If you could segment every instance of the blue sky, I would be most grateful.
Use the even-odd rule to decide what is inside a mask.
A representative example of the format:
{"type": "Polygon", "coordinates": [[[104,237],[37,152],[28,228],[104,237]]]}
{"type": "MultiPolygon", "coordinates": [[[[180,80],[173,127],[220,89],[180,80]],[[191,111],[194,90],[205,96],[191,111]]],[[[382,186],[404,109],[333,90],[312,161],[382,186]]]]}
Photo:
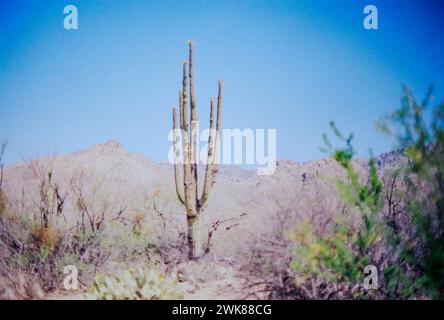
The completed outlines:
{"type": "Polygon", "coordinates": [[[301,161],[326,157],[318,150],[322,143],[322,133],[328,132],[328,121],[333,120],[345,131],[354,131],[359,154],[365,157],[370,146],[376,154],[388,150],[393,143],[374,129],[374,121],[399,105],[402,84],[407,83],[421,98],[430,84],[435,84],[437,100],[444,96],[444,9],[440,1],[366,1],[350,0],[334,1],[108,1],[15,1],[0,2],[0,137],[10,140],[6,163],[52,154],[72,152],[109,139],[116,139],[132,151],[142,153],[156,161],[166,160],[170,143],[167,138],[171,125],[171,106],[177,103],[181,77],[181,62],[187,55],[186,42],[192,38],[196,43],[196,87],[200,120],[207,124],[209,99],[217,93],[217,80],[224,79],[223,128],[277,128],[277,157],[301,161]],[[76,5],[79,12],[79,30],[68,31],[63,28],[63,7],[68,4],[76,5]],[[379,29],[371,31],[363,29],[363,9],[366,4],[376,4],[379,15],[379,29]]]}

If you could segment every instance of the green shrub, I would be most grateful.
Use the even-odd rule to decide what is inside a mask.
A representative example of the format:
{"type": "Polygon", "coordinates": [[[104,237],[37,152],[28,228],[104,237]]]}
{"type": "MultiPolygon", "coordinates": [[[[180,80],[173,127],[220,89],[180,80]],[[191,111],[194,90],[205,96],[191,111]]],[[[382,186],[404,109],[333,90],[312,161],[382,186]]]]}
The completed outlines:
{"type": "Polygon", "coordinates": [[[401,151],[408,160],[394,168],[394,175],[399,181],[392,193],[394,184],[384,186],[379,180],[374,160],[370,160],[368,166],[368,182],[362,183],[351,162],[354,152],[351,142],[352,136],[344,138],[337,128],[331,123],[335,135],[346,143],[345,148],[333,150],[325,135],[327,150],[347,172],[347,181],[338,180],[337,185],[341,199],[351,207],[357,208],[363,221],[360,231],[352,230],[342,221],[336,222],[331,233],[322,239],[312,233],[309,227],[301,225],[289,235],[295,242],[295,254],[291,266],[298,276],[300,285],[310,279],[322,279],[325,285],[334,284],[334,287],[345,288],[346,293],[341,297],[383,297],[403,299],[408,298],[444,299],[444,102],[435,106],[428,113],[427,109],[432,102],[432,90],[423,102],[418,103],[409,89],[405,87],[405,94],[400,108],[379,123],[381,129],[395,138],[401,151]],[[363,278],[362,271],[365,264],[374,264],[383,272],[379,291],[348,290],[358,287],[363,278]],[[396,208],[391,207],[396,199],[396,208]],[[379,258],[375,252],[380,248],[379,253],[379,258]],[[386,197],[390,193],[390,200],[386,197]]]}
{"type": "Polygon", "coordinates": [[[387,283],[389,295],[395,297],[415,297],[444,298],[444,103],[439,104],[428,110],[433,98],[431,88],[424,100],[420,104],[416,101],[410,89],[404,88],[405,94],[400,108],[379,123],[380,127],[387,133],[395,138],[400,148],[404,150],[409,162],[407,166],[401,171],[401,177],[406,187],[401,195],[406,209],[406,215],[413,230],[409,230],[402,225],[390,224],[391,232],[391,244],[399,257],[397,261],[384,270],[387,283]]]}
{"type": "Polygon", "coordinates": [[[320,279],[325,282],[343,285],[349,289],[342,293],[346,296],[364,297],[370,293],[366,291],[357,291],[352,293],[350,290],[363,282],[364,275],[363,271],[365,266],[373,263],[372,258],[372,253],[381,240],[381,229],[377,219],[378,213],[382,206],[381,195],[382,185],[379,180],[374,160],[370,160],[368,164],[369,170],[368,182],[362,183],[358,174],[355,170],[351,161],[355,153],[351,143],[353,136],[345,138],[333,123],[329,123],[336,137],[345,142],[345,147],[341,149],[333,149],[326,135],[323,136],[327,147],[326,151],[345,169],[347,176],[345,182],[339,179],[335,180],[342,201],[352,208],[357,208],[360,214],[361,225],[360,230],[354,230],[343,220],[337,219],[329,235],[321,238],[314,234],[309,224],[301,224],[290,234],[290,238],[295,241],[295,249],[291,267],[296,273],[296,281],[302,283],[313,277],[320,279]]]}

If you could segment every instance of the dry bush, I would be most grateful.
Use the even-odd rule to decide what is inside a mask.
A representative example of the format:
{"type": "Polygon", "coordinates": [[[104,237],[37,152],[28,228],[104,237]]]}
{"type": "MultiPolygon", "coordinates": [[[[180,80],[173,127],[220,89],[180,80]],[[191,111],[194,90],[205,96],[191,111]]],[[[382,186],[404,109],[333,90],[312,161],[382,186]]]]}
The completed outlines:
{"type": "Polygon", "coordinates": [[[6,213],[7,200],[3,192],[2,187],[4,172],[4,166],[3,159],[7,144],[6,140],[0,143],[0,299],[42,299],[44,294],[38,273],[37,275],[38,270],[30,266],[28,256],[30,234],[28,229],[18,222],[16,218],[6,213]]]}
{"type": "Polygon", "coordinates": [[[31,299],[35,299],[39,300],[43,299],[45,294],[40,285],[37,278],[31,275],[26,273],[22,273],[18,274],[18,276],[16,272],[12,273],[12,272],[7,274],[0,277],[0,299],[4,300],[31,299]]]}
{"type": "Polygon", "coordinates": [[[54,228],[50,226],[46,227],[37,226],[32,230],[32,234],[33,236],[37,241],[37,242],[46,247],[50,250],[54,250],[54,248],[58,245],[61,240],[60,234],[54,228]]]}
{"type": "Polygon", "coordinates": [[[93,177],[88,175],[83,171],[75,172],[71,179],[71,187],[74,197],[75,203],[75,207],[78,212],[76,226],[84,235],[88,228],[94,234],[98,233],[103,229],[105,221],[109,222],[116,221],[126,223],[124,215],[128,205],[123,200],[117,201],[120,199],[109,199],[109,197],[105,197],[103,189],[105,184],[104,178],[100,179],[88,185],[86,181],[94,181],[93,177]]]}
{"type": "MultiPolygon", "coordinates": [[[[373,290],[369,291],[362,288],[363,279],[351,282],[342,277],[340,281],[331,280],[315,273],[299,274],[292,267],[292,262],[307,258],[296,254],[295,245],[299,243],[316,243],[320,239],[324,240],[336,237],[333,226],[338,223],[345,225],[351,230],[356,232],[362,228],[362,219],[354,206],[343,204],[339,201],[334,205],[326,203],[325,191],[318,190],[312,198],[305,204],[301,201],[294,205],[299,212],[291,208],[281,204],[272,223],[272,232],[254,238],[251,248],[251,258],[244,269],[249,279],[249,288],[258,298],[279,299],[354,299],[358,298],[373,299],[383,299],[389,296],[384,270],[394,263],[398,263],[400,257],[394,251],[390,244],[390,234],[403,235],[411,239],[414,235],[414,229],[406,211],[405,199],[401,196],[407,187],[399,175],[399,169],[387,170],[379,173],[383,184],[382,207],[378,212],[378,221],[389,226],[388,230],[382,229],[380,235],[381,239],[367,252],[369,259],[369,264],[376,266],[379,271],[379,290],[373,290]],[[307,232],[298,233],[294,232],[289,233],[295,226],[307,232]],[[305,215],[300,213],[305,208],[309,208],[311,215],[305,215]],[[312,237],[313,241],[305,239],[308,235],[312,237]]],[[[401,294],[403,281],[401,277],[398,294],[401,294]]],[[[424,249],[418,246],[414,250],[420,253],[424,249]]],[[[329,194],[335,194],[330,189],[329,194]]],[[[313,256],[314,260],[321,258],[313,256]]],[[[408,270],[408,265],[402,264],[408,270]]]]}
{"type": "Polygon", "coordinates": [[[57,232],[51,227],[45,228],[35,227],[30,223],[25,223],[15,216],[8,216],[2,215],[0,219],[0,287],[5,289],[0,291],[0,297],[9,298],[25,299],[40,298],[44,295],[59,289],[63,289],[63,280],[65,276],[62,271],[66,265],[75,265],[79,271],[78,278],[81,288],[86,288],[93,282],[97,271],[109,261],[110,257],[115,256],[123,250],[123,239],[116,235],[109,244],[103,235],[88,235],[78,234],[75,229],[61,234],[57,232]]]}
{"type": "Polygon", "coordinates": [[[0,216],[0,299],[41,299],[43,296],[43,286],[42,279],[46,274],[44,269],[40,265],[36,248],[30,240],[31,236],[28,228],[19,222],[10,217],[4,216],[0,216]]]}
{"type": "Polygon", "coordinates": [[[325,236],[329,231],[333,223],[338,216],[349,215],[348,209],[335,198],[331,197],[331,186],[327,182],[323,184],[306,185],[308,191],[295,202],[286,202],[281,199],[275,198],[276,210],[267,233],[259,235],[251,234],[250,250],[251,254],[242,263],[242,269],[247,280],[248,292],[256,298],[277,299],[306,299],[327,298],[334,288],[328,287],[325,283],[313,278],[302,282],[297,281],[297,276],[289,265],[294,257],[294,244],[289,235],[295,226],[305,224],[310,225],[319,237],[325,236]]]}
{"type": "Polygon", "coordinates": [[[38,221],[33,221],[43,228],[56,227],[61,217],[66,224],[66,217],[64,216],[65,202],[68,196],[68,192],[62,189],[59,184],[55,180],[54,175],[54,171],[51,164],[47,165],[44,165],[36,160],[26,162],[26,163],[31,174],[38,184],[38,202],[36,206],[38,209],[38,221]]]}
{"type": "Polygon", "coordinates": [[[75,172],[72,178],[70,189],[65,190],[56,182],[52,164],[43,164],[37,161],[27,161],[29,171],[36,182],[35,188],[38,192],[32,207],[38,209],[29,217],[24,210],[20,213],[10,211],[8,215],[0,215],[0,297],[24,299],[40,298],[56,290],[63,290],[64,266],[75,265],[79,271],[78,278],[81,290],[88,288],[93,282],[97,273],[126,269],[130,265],[152,261],[159,251],[163,254],[164,260],[169,261],[172,266],[181,260],[185,235],[179,227],[172,224],[171,231],[177,230],[177,242],[166,241],[175,234],[165,235],[166,223],[159,204],[150,197],[150,207],[135,216],[135,225],[129,223],[127,204],[116,197],[112,199],[106,196],[103,179],[95,182],[81,172],[75,172]],[[165,241],[152,244],[156,237],[147,237],[143,226],[144,212],[150,212],[150,219],[159,222],[165,241]],[[75,218],[67,223],[65,218],[65,199],[74,200],[75,218]]]}
{"type": "Polygon", "coordinates": [[[162,234],[156,241],[155,246],[155,250],[156,254],[160,255],[162,259],[163,263],[167,265],[169,271],[173,268],[178,264],[182,262],[187,260],[187,234],[181,222],[176,220],[172,220],[171,223],[165,224],[165,230],[162,234]]]}
{"type": "Polygon", "coordinates": [[[284,235],[284,231],[287,226],[286,221],[288,218],[288,212],[282,212],[277,214],[272,224],[272,236],[270,233],[260,236],[256,236],[254,240],[251,244],[251,254],[242,269],[244,270],[248,285],[247,292],[250,292],[256,298],[279,299],[291,298],[295,295],[294,276],[289,267],[292,257],[292,250],[290,241],[284,235]]]}
{"type": "Polygon", "coordinates": [[[103,265],[118,247],[106,244],[96,222],[94,228],[83,233],[77,228],[67,228],[66,223],[62,225],[58,224],[59,218],[64,217],[64,203],[68,193],[62,192],[60,187],[53,179],[52,169],[41,165],[37,161],[27,162],[33,176],[38,181],[39,197],[37,204],[39,215],[31,221],[25,214],[21,215],[15,212],[3,216],[0,222],[1,232],[1,253],[4,258],[0,263],[0,282],[5,284],[4,288],[10,288],[4,292],[5,296],[27,299],[32,298],[32,294],[24,294],[34,288],[41,287],[41,292],[51,292],[57,289],[62,289],[64,275],[63,270],[66,265],[75,265],[79,271],[79,281],[82,287],[88,286],[94,279],[95,274],[98,268],[103,265]],[[32,282],[31,284],[24,286],[27,282],[32,282]]]}
{"type": "Polygon", "coordinates": [[[138,242],[150,246],[145,251],[145,255],[148,257],[153,254],[160,257],[162,263],[166,265],[169,272],[176,265],[186,259],[187,248],[186,237],[186,231],[184,228],[185,220],[182,215],[174,215],[171,210],[170,201],[168,197],[163,193],[160,187],[156,187],[152,193],[134,202],[131,210],[135,213],[132,219],[131,228],[131,236],[135,237],[138,242]]]}

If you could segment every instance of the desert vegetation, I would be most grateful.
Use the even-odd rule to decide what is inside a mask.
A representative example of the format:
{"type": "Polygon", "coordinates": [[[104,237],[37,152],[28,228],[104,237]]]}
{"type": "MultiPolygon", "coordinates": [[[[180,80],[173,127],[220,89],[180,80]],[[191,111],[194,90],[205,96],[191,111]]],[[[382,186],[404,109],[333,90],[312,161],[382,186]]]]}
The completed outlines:
{"type": "Polygon", "coordinates": [[[346,145],[341,148],[334,148],[325,134],[324,139],[326,146],[325,150],[341,167],[346,176],[332,180],[339,198],[344,204],[341,211],[336,212],[332,220],[326,220],[323,227],[309,220],[300,221],[290,228],[292,215],[289,211],[281,213],[276,225],[277,233],[276,241],[264,241],[262,249],[250,263],[252,273],[263,279],[255,284],[267,292],[269,298],[286,299],[413,299],[443,299],[444,254],[443,239],[443,145],[443,103],[432,107],[432,90],[420,104],[416,101],[410,89],[405,88],[401,107],[390,115],[382,119],[378,125],[383,131],[396,139],[403,161],[383,170],[377,167],[379,161],[371,155],[365,170],[361,175],[356,170],[356,163],[352,162],[355,152],[352,143],[353,135],[344,136],[332,122],[331,127],[335,137],[346,145]],[[370,289],[364,287],[365,269],[369,265],[374,266],[378,272],[378,285],[370,289]],[[430,108],[431,120],[427,122],[426,107],[430,108]]]}
{"type": "Polygon", "coordinates": [[[92,299],[234,299],[444,299],[444,103],[434,105],[432,90],[420,104],[406,87],[400,108],[377,123],[379,128],[397,143],[397,150],[375,157],[370,150],[368,160],[356,157],[352,134],[344,135],[333,122],[329,124],[333,135],[324,135],[326,159],[301,164],[290,161],[279,161],[274,176],[257,176],[245,170],[224,167],[218,164],[221,134],[222,82],[219,82],[217,102],[211,97],[207,159],[204,167],[197,165],[196,129],[197,111],[194,79],[193,42],[189,42],[189,61],[183,63],[182,89],[179,93],[179,114],[173,107],[173,129],[174,165],[157,164],[126,150],[114,140],[74,154],[25,161],[6,169],[3,163],[7,142],[0,143],[0,298],[5,299],[87,298],[92,299]],[[66,286],[67,266],[76,267],[76,281],[66,286]],[[377,272],[369,281],[368,272],[377,272]]]}

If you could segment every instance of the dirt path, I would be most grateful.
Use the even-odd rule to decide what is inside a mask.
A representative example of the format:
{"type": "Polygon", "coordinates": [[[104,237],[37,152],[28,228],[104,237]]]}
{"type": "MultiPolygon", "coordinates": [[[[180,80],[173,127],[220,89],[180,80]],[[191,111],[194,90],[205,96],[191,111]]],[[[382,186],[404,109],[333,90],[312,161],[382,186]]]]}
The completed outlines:
{"type": "Polygon", "coordinates": [[[185,295],[185,299],[194,300],[233,300],[244,299],[248,296],[248,292],[246,291],[244,286],[245,282],[244,280],[235,276],[230,277],[226,277],[221,279],[213,279],[194,286],[191,292],[190,292],[185,295]]]}
{"type": "MultiPolygon", "coordinates": [[[[233,266],[225,264],[212,262],[214,263],[188,263],[184,264],[174,271],[186,289],[184,295],[184,300],[231,300],[254,299],[252,289],[248,289],[246,280],[242,278],[241,274],[233,266]]],[[[46,297],[46,299],[55,300],[80,300],[87,299],[85,292],[56,291],[46,297]]]]}

